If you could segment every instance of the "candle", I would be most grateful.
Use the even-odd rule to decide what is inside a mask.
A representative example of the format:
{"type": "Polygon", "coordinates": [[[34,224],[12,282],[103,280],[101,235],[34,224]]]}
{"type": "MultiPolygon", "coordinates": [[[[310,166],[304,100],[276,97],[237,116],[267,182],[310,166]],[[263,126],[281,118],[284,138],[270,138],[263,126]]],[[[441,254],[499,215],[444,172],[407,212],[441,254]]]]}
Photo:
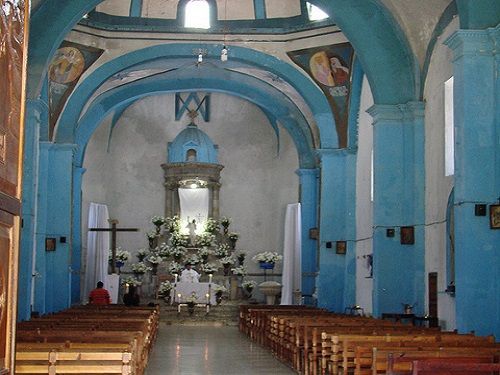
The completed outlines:
{"type": "Polygon", "coordinates": [[[209,274],[209,283],[212,283],[212,280],[213,274],[209,274]]]}
{"type": "Polygon", "coordinates": [[[175,281],[176,284],[178,280],[178,274],[176,273],[174,273],[175,281]]]}
{"type": "Polygon", "coordinates": [[[210,302],[209,297],[211,296],[207,293],[206,295],[207,303],[209,303],[210,302]]]}

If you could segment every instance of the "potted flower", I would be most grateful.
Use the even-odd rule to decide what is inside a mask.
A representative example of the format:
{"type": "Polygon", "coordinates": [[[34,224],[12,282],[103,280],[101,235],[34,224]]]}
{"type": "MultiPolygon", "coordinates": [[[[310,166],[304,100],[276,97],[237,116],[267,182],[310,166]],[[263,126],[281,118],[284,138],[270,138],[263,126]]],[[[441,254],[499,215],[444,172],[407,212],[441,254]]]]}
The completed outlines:
{"type": "Polygon", "coordinates": [[[241,276],[246,276],[247,272],[247,271],[246,267],[242,266],[239,266],[235,268],[230,269],[232,270],[230,271],[234,274],[232,275],[241,276]]]}
{"type": "Polygon", "coordinates": [[[185,256],[186,252],[186,248],[179,246],[180,247],[175,247],[171,248],[170,253],[170,254],[174,259],[176,262],[180,262],[183,257],[185,256]]]}
{"type": "Polygon", "coordinates": [[[211,233],[213,234],[219,231],[219,225],[218,221],[212,218],[208,218],[206,222],[205,223],[205,232],[211,233]]]}
{"type": "Polygon", "coordinates": [[[209,275],[217,272],[219,268],[216,263],[202,263],[200,267],[201,271],[209,275]]]}
{"type": "Polygon", "coordinates": [[[282,260],[282,255],[281,255],[276,252],[272,252],[266,251],[268,252],[264,252],[256,254],[252,259],[254,261],[258,263],[259,263],[260,268],[265,269],[273,269],[275,265],[275,263],[282,260]]]}
{"type": "Polygon", "coordinates": [[[158,235],[155,231],[151,231],[146,233],[146,237],[147,237],[150,249],[155,247],[158,235]]]}
{"type": "Polygon", "coordinates": [[[173,261],[169,264],[168,268],[168,272],[173,275],[177,274],[178,275],[179,275],[182,269],[182,265],[174,261],[173,261]]]}
{"type": "Polygon", "coordinates": [[[171,245],[174,247],[184,247],[188,245],[189,241],[187,237],[179,233],[175,232],[174,232],[171,237],[171,245]]]}
{"type": "Polygon", "coordinates": [[[244,261],[246,257],[246,253],[242,252],[238,254],[237,257],[239,265],[242,266],[244,263],[244,261]]]}
{"type": "Polygon", "coordinates": [[[213,288],[216,298],[216,302],[218,306],[222,301],[222,297],[223,293],[227,292],[227,290],[224,286],[220,285],[215,285],[213,288]]]}
{"type": "Polygon", "coordinates": [[[206,247],[204,247],[199,250],[197,256],[198,254],[199,259],[206,263],[211,253],[212,253],[210,249],[206,247]]]}
{"type": "Polygon", "coordinates": [[[208,247],[212,246],[212,245],[215,240],[215,236],[212,234],[208,233],[204,233],[198,236],[197,235],[196,245],[202,247],[208,247]]]}
{"type": "Polygon", "coordinates": [[[163,260],[167,260],[170,255],[170,250],[169,246],[165,243],[163,243],[157,248],[156,252],[163,260]]]}
{"type": "Polygon", "coordinates": [[[167,303],[170,303],[171,297],[171,295],[170,294],[173,287],[170,281],[167,280],[167,281],[162,282],[159,287],[158,292],[159,297],[164,298],[167,303]]]}
{"type": "Polygon", "coordinates": [[[138,258],[139,262],[142,262],[146,257],[149,253],[149,250],[142,248],[137,251],[136,256],[138,258]]]}
{"type": "Polygon", "coordinates": [[[144,275],[147,272],[152,270],[152,268],[148,266],[143,262],[137,262],[139,263],[132,264],[131,268],[134,274],[138,276],[140,275],[144,275]]]}
{"type": "Polygon", "coordinates": [[[161,226],[163,226],[166,222],[166,221],[165,217],[161,216],[154,216],[151,218],[151,222],[156,226],[156,232],[159,234],[161,230],[161,226]]]}
{"type": "Polygon", "coordinates": [[[224,275],[227,276],[229,275],[230,269],[233,264],[234,266],[234,258],[231,256],[227,256],[225,257],[220,259],[220,263],[223,265],[224,269],[224,275]]]}
{"type": "Polygon", "coordinates": [[[248,297],[249,298],[251,298],[253,290],[256,286],[257,285],[255,281],[253,280],[249,280],[242,283],[242,288],[244,292],[248,297]]]}
{"type": "Polygon", "coordinates": [[[223,217],[220,219],[220,223],[222,226],[225,234],[226,232],[227,234],[229,226],[231,222],[231,218],[227,217],[223,217]]]}
{"type": "MultiPolygon", "coordinates": [[[[115,265],[118,269],[119,274],[120,272],[121,267],[123,267],[126,262],[130,257],[130,253],[128,251],[124,250],[121,247],[117,247],[116,253],[115,256],[115,265]]],[[[113,260],[112,254],[112,250],[109,250],[109,262],[111,263],[113,260]]]]}
{"type": "Polygon", "coordinates": [[[186,299],[186,303],[188,307],[188,311],[191,316],[194,312],[194,307],[195,307],[197,303],[198,297],[194,291],[193,291],[190,296],[186,299]]]}
{"type": "Polygon", "coordinates": [[[230,251],[230,249],[228,245],[226,244],[221,244],[215,249],[214,254],[217,258],[223,258],[228,256],[230,251]]]}
{"type": "Polygon", "coordinates": [[[153,254],[154,255],[150,255],[147,259],[148,262],[151,263],[152,267],[152,271],[153,275],[156,275],[157,273],[158,265],[162,263],[163,260],[161,256],[153,254]]]}
{"type": "Polygon", "coordinates": [[[230,234],[229,232],[228,238],[230,242],[232,250],[233,249],[234,249],[236,245],[236,243],[239,238],[239,234],[235,232],[231,232],[230,234]]]}
{"type": "Polygon", "coordinates": [[[132,276],[127,276],[121,280],[121,284],[128,287],[128,286],[132,286],[136,287],[141,285],[142,283],[141,281],[136,278],[132,276]]]}
{"type": "Polygon", "coordinates": [[[165,218],[165,229],[170,233],[178,232],[180,229],[180,218],[177,216],[172,216],[174,217],[169,217],[165,218]]]}

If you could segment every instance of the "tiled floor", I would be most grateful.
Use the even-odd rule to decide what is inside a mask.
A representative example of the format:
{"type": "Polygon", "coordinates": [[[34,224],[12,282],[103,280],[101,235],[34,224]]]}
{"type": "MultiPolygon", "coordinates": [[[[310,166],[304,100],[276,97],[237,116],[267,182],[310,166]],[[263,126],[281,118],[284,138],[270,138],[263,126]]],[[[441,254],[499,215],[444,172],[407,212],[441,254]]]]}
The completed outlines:
{"type": "Polygon", "coordinates": [[[156,342],[150,357],[148,366],[145,375],[243,375],[247,374],[260,375],[286,375],[295,374],[294,371],[274,358],[269,351],[254,343],[245,336],[239,333],[237,327],[187,326],[177,325],[172,326],[161,324],[156,342]]]}

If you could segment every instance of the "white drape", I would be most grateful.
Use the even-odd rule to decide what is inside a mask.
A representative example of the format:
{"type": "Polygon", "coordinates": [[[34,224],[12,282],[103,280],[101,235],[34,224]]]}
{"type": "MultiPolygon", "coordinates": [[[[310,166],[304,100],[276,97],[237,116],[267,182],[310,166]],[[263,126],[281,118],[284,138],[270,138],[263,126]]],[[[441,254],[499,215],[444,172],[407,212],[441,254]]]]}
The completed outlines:
{"type": "MultiPolygon", "coordinates": [[[[87,300],[89,292],[96,287],[96,282],[101,281],[107,283],[108,260],[110,244],[110,232],[96,232],[88,231],[86,262],[86,267],[84,287],[84,301],[87,300]]],[[[108,209],[106,205],[94,203],[90,203],[88,222],[88,228],[109,228],[108,218],[109,219],[108,209]]]]}
{"type": "Polygon", "coordinates": [[[301,281],[302,277],[301,262],[301,207],[300,203],[286,205],[287,207],[285,221],[284,241],[283,262],[282,290],[281,305],[288,305],[293,304],[293,292],[297,290],[301,291],[301,281]]]}
{"type": "Polygon", "coordinates": [[[199,188],[193,189],[179,188],[178,190],[179,194],[181,227],[181,233],[189,234],[189,229],[185,227],[194,219],[196,222],[196,233],[199,234],[203,233],[204,229],[204,225],[208,217],[209,199],[209,190],[206,188],[199,188]]]}

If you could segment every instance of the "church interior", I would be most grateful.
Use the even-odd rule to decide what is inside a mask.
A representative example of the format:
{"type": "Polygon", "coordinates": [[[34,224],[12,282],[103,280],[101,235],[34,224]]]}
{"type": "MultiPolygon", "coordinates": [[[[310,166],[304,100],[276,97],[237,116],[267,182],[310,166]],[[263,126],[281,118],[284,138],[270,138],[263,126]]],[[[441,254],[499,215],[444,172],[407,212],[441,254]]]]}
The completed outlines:
{"type": "MultiPolygon", "coordinates": [[[[487,0],[2,0],[0,65],[1,105],[0,147],[0,374],[30,373],[15,369],[16,341],[29,336],[31,320],[51,314],[63,317],[66,310],[93,315],[85,306],[97,281],[103,280],[113,302],[120,302],[131,284],[138,287],[143,304],[160,302],[160,308],[180,309],[195,303],[215,311],[220,303],[241,305],[239,329],[282,359],[292,358],[280,343],[256,334],[251,323],[264,305],[277,310],[294,305],[298,316],[364,315],[358,319],[414,317],[445,332],[500,339],[500,1],[487,0]],[[192,263],[198,290],[183,289],[182,268],[192,263]]],[[[145,308],[134,313],[158,324],[159,308],[145,308]]],[[[291,361],[300,373],[317,373],[306,361],[291,361]]],[[[151,347],[147,346],[142,357],[127,359],[127,364],[144,361],[151,347]]]]}

